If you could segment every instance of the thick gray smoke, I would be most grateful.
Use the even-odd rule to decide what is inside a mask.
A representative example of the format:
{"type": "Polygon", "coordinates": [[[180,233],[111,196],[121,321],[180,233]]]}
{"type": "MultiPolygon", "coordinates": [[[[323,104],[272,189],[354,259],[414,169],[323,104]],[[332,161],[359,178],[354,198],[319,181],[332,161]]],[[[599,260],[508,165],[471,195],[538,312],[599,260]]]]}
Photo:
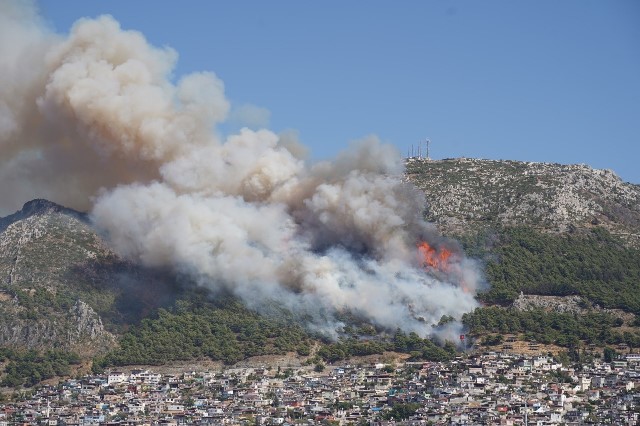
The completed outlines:
{"type": "Polygon", "coordinates": [[[229,290],[257,309],[275,301],[311,319],[311,326],[330,334],[339,326],[336,313],[351,311],[382,327],[429,334],[442,315],[459,317],[477,306],[473,296],[480,282],[475,263],[465,258],[420,218],[424,203],[423,195],[402,181],[403,162],[396,150],[373,137],[354,143],[334,160],[309,166],[299,153],[305,150],[290,136],[246,129],[221,141],[213,129],[230,111],[222,82],[212,73],[190,74],[174,84],[169,77],[177,56],[173,50],[151,47],[140,33],[123,30],[111,16],[79,20],[65,37],[50,33],[40,23],[33,5],[0,0],[0,135],[0,198],[8,211],[31,197],[45,197],[72,207],[91,210],[93,219],[120,253],[149,265],[168,265],[192,275],[204,286],[229,290]],[[445,246],[454,252],[442,268],[427,268],[417,245],[425,240],[433,247],[445,246]]]}

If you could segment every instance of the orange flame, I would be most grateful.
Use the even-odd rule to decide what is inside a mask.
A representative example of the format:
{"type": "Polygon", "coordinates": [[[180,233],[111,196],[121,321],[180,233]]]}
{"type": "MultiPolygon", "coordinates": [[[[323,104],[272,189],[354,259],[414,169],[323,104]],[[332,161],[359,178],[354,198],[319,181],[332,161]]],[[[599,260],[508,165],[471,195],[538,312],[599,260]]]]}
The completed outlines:
{"type": "Polygon", "coordinates": [[[428,268],[426,267],[437,269],[445,272],[448,268],[448,260],[453,253],[445,248],[441,248],[437,250],[425,242],[421,242],[418,246],[418,250],[422,258],[423,263],[423,267],[428,268]]]}

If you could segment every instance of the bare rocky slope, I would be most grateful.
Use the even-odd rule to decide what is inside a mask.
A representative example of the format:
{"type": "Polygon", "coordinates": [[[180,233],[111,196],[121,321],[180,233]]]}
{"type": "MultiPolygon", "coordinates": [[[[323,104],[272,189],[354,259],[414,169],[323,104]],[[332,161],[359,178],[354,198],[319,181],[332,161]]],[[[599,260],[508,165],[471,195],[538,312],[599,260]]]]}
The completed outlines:
{"type": "Polygon", "coordinates": [[[631,245],[640,246],[640,186],[624,182],[612,171],[594,169],[586,165],[567,165],[544,163],[460,158],[456,159],[430,160],[413,158],[407,160],[407,179],[425,192],[428,202],[427,219],[436,223],[447,234],[460,235],[482,227],[523,225],[549,232],[558,232],[602,226],[631,245]]]}
{"type": "Polygon", "coordinates": [[[40,349],[56,347],[77,351],[85,355],[102,352],[114,346],[115,338],[113,331],[117,331],[119,325],[133,321],[163,299],[164,290],[170,286],[162,275],[141,269],[119,258],[94,231],[84,214],[45,200],[34,200],[25,204],[22,210],[0,220],[0,344],[14,347],[40,349]],[[155,285],[154,294],[145,295],[145,289],[155,285]]]}

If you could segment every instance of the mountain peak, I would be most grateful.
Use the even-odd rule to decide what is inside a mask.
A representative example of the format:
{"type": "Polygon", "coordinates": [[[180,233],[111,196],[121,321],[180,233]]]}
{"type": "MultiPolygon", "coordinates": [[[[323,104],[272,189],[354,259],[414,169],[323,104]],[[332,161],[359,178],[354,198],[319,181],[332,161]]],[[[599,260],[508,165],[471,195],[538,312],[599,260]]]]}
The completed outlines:
{"type": "Polygon", "coordinates": [[[70,210],[60,205],[45,199],[35,199],[25,203],[20,211],[23,215],[28,216],[35,214],[39,214],[51,212],[55,211],[70,210]]]}
{"type": "Polygon", "coordinates": [[[17,221],[38,215],[45,215],[58,213],[74,217],[75,218],[84,222],[88,221],[86,213],[83,213],[70,208],[65,207],[45,199],[35,199],[25,203],[21,210],[0,219],[0,233],[9,226],[17,221]]]}

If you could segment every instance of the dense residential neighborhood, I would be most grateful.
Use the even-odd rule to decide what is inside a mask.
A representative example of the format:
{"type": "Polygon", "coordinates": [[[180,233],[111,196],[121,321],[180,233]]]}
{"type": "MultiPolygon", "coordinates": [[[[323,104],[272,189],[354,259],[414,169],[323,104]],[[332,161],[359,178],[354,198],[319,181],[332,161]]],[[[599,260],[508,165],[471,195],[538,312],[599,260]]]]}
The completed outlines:
{"type": "Polygon", "coordinates": [[[636,425],[640,418],[640,354],[628,354],[606,363],[597,357],[589,363],[571,367],[565,366],[552,356],[543,355],[524,357],[509,353],[490,352],[459,357],[450,362],[415,362],[293,367],[227,368],[219,371],[189,372],[176,375],[161,374],[145,369],[112,370],[100,375],[87,376],[41,387],[29,393],[14,393],[11,402],[5,401],[0,407],[0,426],[19,424],[59,426],[68,425],[140,425],[217,424],[286,425],[290,424],[429,425],[572,425],[595,424],[636,425]]]}

